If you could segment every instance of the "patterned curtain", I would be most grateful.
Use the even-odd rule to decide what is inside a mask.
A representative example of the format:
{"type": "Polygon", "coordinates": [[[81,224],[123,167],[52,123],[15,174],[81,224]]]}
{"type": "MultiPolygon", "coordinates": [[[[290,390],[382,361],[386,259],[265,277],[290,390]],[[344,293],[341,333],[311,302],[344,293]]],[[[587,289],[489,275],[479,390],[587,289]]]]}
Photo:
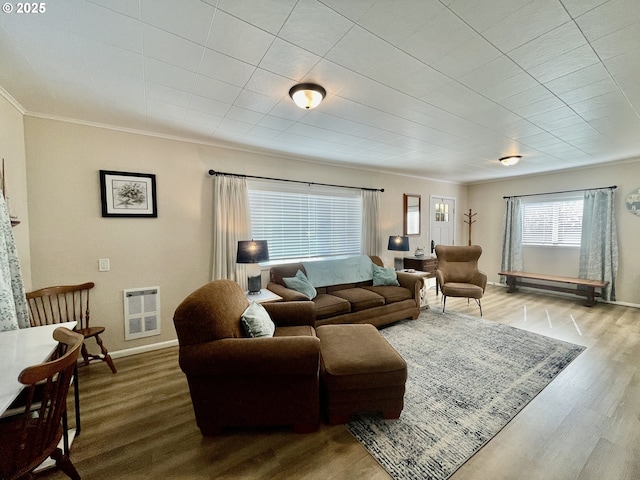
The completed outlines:
{"type": "Polygon", "coordinates": [[[213,244],[212,267],[212,280],[221,279],[229,279],[237,281],[245,291],[248,287],[247,282],[246,269],[244,265],[236,263],[237,245],[239,240],[251,240],[250,212],[246,178],[220,175],[214,177],[213,214],[213,244]]]}
{"type": "Polygon", "coordinates": [[[362,218],[361,241],[361,247],[363,255],[380,255],[381,251],[380,232],[380,191],[362,190],[362,218]]]}
{"type": "MultiPolygon", "coordinates": [[[[501,271],[523,271],[522,248],[522,225],[521,202],[520,197],[511,197],[507,199],[503,223],[503,243],[502,254],[501,271]]],[[[507,278],[501,277],[501,283],[505,283],[507,278]]]]}
{"type": "Polygon", "coordinates": [[[602,190],[590,190],[585,192],[582,225],[582,236],[579,266],[579,277],[597,280],[609,281],[609,286],[601,293],[604,300],[616,301],[615,282],[618,265],[618,253],[617,232],[614,208],[614,189],[604,189],[602,190]]]}
{"type": "Polygon", "coordinates": [[[20,266],[12,231],[8,209],[3,195],[0,190],[0,331],[14,330],[30,327],[29,316],[25,292],[22,280],[20,266]]]}

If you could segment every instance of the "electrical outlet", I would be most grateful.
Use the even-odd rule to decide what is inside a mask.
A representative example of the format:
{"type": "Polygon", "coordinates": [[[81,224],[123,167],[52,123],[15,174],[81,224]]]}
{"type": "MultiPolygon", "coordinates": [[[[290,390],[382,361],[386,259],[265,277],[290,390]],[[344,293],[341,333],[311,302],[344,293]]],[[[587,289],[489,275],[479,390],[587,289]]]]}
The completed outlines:
{"type": "Polygon", "coordinates": [[[105,272],[110,270],[110,261],[107,257],[107,259],[99,259],[99,271],[104,272],[105,272]]]}

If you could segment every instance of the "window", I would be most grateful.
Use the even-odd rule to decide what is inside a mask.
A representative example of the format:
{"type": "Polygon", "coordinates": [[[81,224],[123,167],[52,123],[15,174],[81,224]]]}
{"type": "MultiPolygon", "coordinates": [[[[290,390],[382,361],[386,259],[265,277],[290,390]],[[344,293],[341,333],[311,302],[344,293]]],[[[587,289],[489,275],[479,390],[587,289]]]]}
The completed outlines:
{"type": "Polygon", "coordinates": [[[582,197],[567,198],[526,203],[522,203],[523,229],[523,245],[543,245],[579,247],[581,243],[583,201],[582,197]]]}
{"type": "Polygon", "coordinates": [[[252,233],[253,239],[268,240],[270,260],[285,260],[321,258],[361,254],[361,237],[362,203],[360,191],[340,188],[257,181],[251,180],[248,184],[252,233]]]}

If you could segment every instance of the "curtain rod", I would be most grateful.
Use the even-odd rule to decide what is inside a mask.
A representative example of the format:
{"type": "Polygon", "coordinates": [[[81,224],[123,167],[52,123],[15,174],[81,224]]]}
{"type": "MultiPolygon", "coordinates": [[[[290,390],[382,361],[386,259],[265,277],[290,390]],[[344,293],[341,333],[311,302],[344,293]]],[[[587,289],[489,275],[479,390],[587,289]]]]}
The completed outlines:
{"type": "Polygon", "coordinates": [[[591,188],[560,191],[555,192],[539,193],[522,195],[504,196],[503,195],[503,199],[514,198],[525,197],[529,196],[550,195],[566,193],[578,192],[582,192],[590,190],[597,190],[612,189],[612,190],[617,188],[617,185],[611,185],[613,186],[603,187],[591,188]]]}
{"type": "Polygon", "coordinates": [[[219,175],[230,176],[235,176],[249,178],[278,181],[298,183],[310,185],[318,185],[323,186],[345,188],[362,190],[369,191],[377,191],[384,192],[384,189],[379,189],[363,187],[346,186],[342,185],[329,184],[286,179],[259,176],[218,172],[211,169],[207,172],[211,176],[219,175]]]}

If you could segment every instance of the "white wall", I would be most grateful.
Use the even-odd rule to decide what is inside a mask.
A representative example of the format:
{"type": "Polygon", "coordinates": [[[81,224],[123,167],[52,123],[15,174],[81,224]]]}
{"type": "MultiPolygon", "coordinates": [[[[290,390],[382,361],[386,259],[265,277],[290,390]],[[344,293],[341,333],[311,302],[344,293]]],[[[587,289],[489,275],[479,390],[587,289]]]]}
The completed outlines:
{"type": "MultiPolygon", "coordinates": [[[[382,196],[382,219],[383,240],[402,231],[402,193],[421,193],[424,201],[431,193],[457,197],[461,203],[466,203],[466,187],[457,185],[346,168],[321,166],[313,163],[273,157],[125,132],[27,116],[24,121],[25,128],[31,238],[32,274],[34,287],[95,281],[96,285],[92,299],[92,321],[108,327],[103,339],[110,351],[131,348],[176,338],[171,316],[179,302],[192,291],[209,281],[211,257],[212,179],[208,175],[208,170],[326,183],[386,189],[382,196]],[[99,174],[100,169],[156,174],[159,218],[101,218],[99,174]],[[123,289],[158,285],[161,290],[163,335],[124,342],[123,289]],[[98,272],[99,258],[111,259],[111,272],[98,272]]],[[[428,209],[426,205],[423,218],[423,236],[411,238],[411,249],[427,245],[428,209]]],[[[392,265],[394,255],[386,250],[386,241],[381,254],[387,265],[392,265]]]]}
{"type": "MultiPolygon", "coordinates": [[[[624,203],[625,197],[640,186],[640,158],[627,162],[618,162],[598,167],[578,169],[544,175],[518,178],[473,185],[468,187],[469,207],[478,211],[477,222],[474,226],[474,237],[483,248],[483,254],[480,260],[480,265],[488,275],[490,281],[500,281],[497,274],[500,270],[502,245],[501,240],[502,226],[505,204],[503,196],[521,195],[616,185],[616,216],[620,259],[617,281],[617,301],[640,305],[640,255],[637,250],[637,240],[640,236],[640,217],[628,212],[624,203]]],[[[578,269],[579,252],[575,249],[529,248],[524,251],[525,270],[542,273],[573,276],[577,275],[578,269]]]]}

